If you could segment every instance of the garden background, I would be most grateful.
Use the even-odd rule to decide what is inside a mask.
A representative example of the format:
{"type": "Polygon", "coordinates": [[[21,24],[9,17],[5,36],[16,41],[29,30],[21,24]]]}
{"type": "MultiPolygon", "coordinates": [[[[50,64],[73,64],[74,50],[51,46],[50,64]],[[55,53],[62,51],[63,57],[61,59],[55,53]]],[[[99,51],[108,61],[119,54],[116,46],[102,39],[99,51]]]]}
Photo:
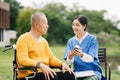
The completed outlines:
{"type": "MultiPolygon", "coordinates": [[[[118,23],[120,23],[120,20],[118,20],[114,22],[110,19],[106,19],[104,15],[104,14],[108,12],[105,10],[98,11],[94,10],[88,10],[84,8],[79,8],[77,5],[73,4],[74,7],[70,8],[68,8],[64,5],[61,3],[52,2],[45,5],[45,6],[38,9],[35,9],[30,7],[26,7],[20,6],[20,4],[15,0],[3,0],[8,2],[11,4],[10,8],[10,23],[11,25],[10,30],[14,30],[18,32],[17,37],[16,39],[11,39],[11,44],[15,44],[18,37],[22,34],[30,30],[30,15],[36,11],[41,11],[45,13],[48,19],[49,29],[47,34],[43,36],[48,40],[48,41],[52,50],[56,57],[57,57],[62,60],[63,60],[63,56],[65,51],[67,41],[70,37],[74,36],[71,26],[72,26],[72,21],[75,16],[80,15],[84,15],[88,17],[88,26],[87,30],[88,32],[97,36],[99,43],[99,47],[105,47],[107,50],[107,59],[110,64],[111,62],[112,74],[112,79],[110,80],[119,80],[120,78],[120,70],[119,72],[118,67],[120,64],[120,31],[118,28],[118,23]]],[[[4,50],[4,47],[0,47],[0,80],[12,80],[13,71],[12,70],[13,67],[12,62],[14,54],[13,55],[13,50],[8,51],[4,53],[1,51],[4,50]]]]}

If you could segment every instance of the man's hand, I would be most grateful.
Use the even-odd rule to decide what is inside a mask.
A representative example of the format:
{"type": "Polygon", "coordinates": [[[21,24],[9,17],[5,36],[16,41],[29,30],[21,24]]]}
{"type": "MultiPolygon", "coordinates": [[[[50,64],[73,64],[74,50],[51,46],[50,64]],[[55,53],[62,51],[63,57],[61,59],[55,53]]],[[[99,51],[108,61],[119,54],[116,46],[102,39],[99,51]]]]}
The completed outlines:
{"type": "Polygon", "coordinates": [[[55,70],[54,72],[51,68],[50,70],[50,67],[46,66],[46,65],[41,63],[40,65],[40,69],[41,68],[43,73],[44,73],[46,80],[50,80],[50,75],[53,79],[55,75],[56,76],[55,70]]]}
{"type": "Polygon", "coordinates": [[[65,71],[69,71],[70,75],[71,74],[74,72],[70,69],[72,68],[69,68],[67,64],[63,63],[62,64],[62,70],[64,74],[65,71]]]}

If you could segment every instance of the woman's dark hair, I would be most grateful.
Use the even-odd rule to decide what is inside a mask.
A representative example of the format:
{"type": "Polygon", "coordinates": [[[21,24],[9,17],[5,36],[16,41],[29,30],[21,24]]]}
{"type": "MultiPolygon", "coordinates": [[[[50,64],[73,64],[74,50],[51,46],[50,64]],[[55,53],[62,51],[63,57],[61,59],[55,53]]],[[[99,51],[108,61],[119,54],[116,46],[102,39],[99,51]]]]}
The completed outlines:
{"type": "Polygon", "coordinates": [[[77,19],[78,19],[78,20],[82,25],[86,25],[85,29],[84,30],[85,32],[88,24],[88,20],[87,17],[83,15],[80,15],[76,17],[75,16],[74,20],[77,19]]]}

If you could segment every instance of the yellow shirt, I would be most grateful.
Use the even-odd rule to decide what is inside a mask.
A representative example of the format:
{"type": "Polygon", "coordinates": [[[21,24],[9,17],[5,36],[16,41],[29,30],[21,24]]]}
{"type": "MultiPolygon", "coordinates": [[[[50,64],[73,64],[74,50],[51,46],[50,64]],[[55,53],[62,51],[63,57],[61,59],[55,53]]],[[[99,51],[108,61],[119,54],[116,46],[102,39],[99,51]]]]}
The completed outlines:
{"type": "MultiPolygon", "coordinates": [[[[17,55],[16,53],[17,57],[17,64],[18,68],[24,67],[27,66],[31,66],[36,67],[36,65],[39,61],[40,62],[48,66],[53,66],[60,67],[61,65],[61,61],[55,57],[50,49],[47,41],[42,37],[40,39],[42,40],[38,41],[34,38],[28,33],[24,33],[26,34],[21,35],[18,40],[16,45],[17,55]]],[[[16,77],[21,78],[22,78],[31,74],[32,73],[34,72],[31,71],[18,71],[18,76],[16,77]]],[[[41,70],[39,67],[38,72],[41,72],[41,70]]]]}

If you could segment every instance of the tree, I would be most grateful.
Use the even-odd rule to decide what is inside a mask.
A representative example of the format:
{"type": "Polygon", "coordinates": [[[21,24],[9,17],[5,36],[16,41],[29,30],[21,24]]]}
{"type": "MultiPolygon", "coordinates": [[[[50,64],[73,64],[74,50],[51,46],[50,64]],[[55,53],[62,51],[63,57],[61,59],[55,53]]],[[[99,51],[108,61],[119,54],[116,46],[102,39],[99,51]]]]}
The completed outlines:
{"type": "Polygon", "coordinates": [[[31,26],[31,22],[30,19],[31,21],[31,16],[33,12],[34,12],[36,11],[31,8],[25,8],[21,10],[18,16],[17,21],[17,33],[18,31],[17,37],[18,37],[22,34],[30,30],[31,26]]]}
{"type": "MultiPolygon", "coordinates": [[[[114,26],[110,19],[104,19],[104,13],[107,11],[103,10],[99,11],[91,10],[85,10],[87,9],[80,10],[76,8],[78,7],[76,7],[72,9],[67,10],[67,7],[60,3],[56,3],[52,2],[53,3],[50,3],[44,6],[45,7],[36,11],[40,11],[41,11],[45,13],[47,17],[49,26],[48,33],[44,36],[49,42],[50,43],[64,44],[68,42],[67,41],[70,37],[74,36],[74,34],[72,30],[72,22],[75,16],[82,15],[84,15],[88,17],[88,26],[87,31],[91,33],[95,33],[97,34],[101,32],[101,31],[105,32],[109,34],[113,34],[118,35],[120,31],[114,26]]],[[[25,32],[30,30],[30,18],[32,13],[35,12],[36,10],[29,8],[25,8],[21,10],[18,16],[17,22],[18,26],[17,28],[18,34],[18,36],[25,32]]]]}
{"type": "Polygon", "coordinates": [[[66,8],[67,7],[60,3],[56,3],[52,2],[54,3],[50,3],[46,5],[43,9],[43,12],[45,12],[47,16],[48,20],[49,28],[48,32],[47,37],[46,37],[49,42],[52,43],[61,43],[62,44],[67,42],[65,41],[67,41],[69,37],[68,38],[69,34],[66,34],[70,32],[69,30],[70,26],[71,26],[69,21],[67,20],[66,19],[67,12],[66,8]]]}
{"type": "Polygon", "coordinates": [[[21,4],[19,3],[15,0],[4,0],[4,1],[9,3],[10,5],[10,29],[12,30],[16,30],[17,25],[16,22],[20,9],[22,9],[24,7],[19,5],[21,4]]]}
{"type": "Polygon", "coordinates": [[[71,20],[76,16],[81,15],[85,15],[88,19],[88,26],[87,30],[91,33],[98,33],[102,31],[106,32],[110,34],[118,34],[119,32],[118,33],[117,29],[113,24],[110,19],[105,20],[107,19],[104,18],[104,14],[108,11],[103,10],[99,11],[92,10],[88,10],[84,9],[79,11],[80,10],[76,10],[76,12],[73,8],[73,11],[69,11],[71,12],[67,15],[67,19],[70,20],[71,20]]]}

